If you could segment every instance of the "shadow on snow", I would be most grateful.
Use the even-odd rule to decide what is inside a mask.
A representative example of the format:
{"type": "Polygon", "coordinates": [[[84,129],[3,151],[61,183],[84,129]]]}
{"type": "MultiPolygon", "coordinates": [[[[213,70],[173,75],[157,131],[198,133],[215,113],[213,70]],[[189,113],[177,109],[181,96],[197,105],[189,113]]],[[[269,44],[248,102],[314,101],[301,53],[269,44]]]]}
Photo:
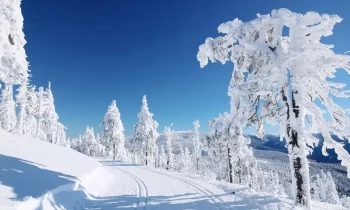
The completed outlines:
{"type": "Polygon", "coordinates": [[[26,197],[30,196],[36,198],[41,196],[47,192],[62,185],[74,183],[72,180],[76,179],[75,177],[57,172],[44,169],[37,166],[46,167],[36,163],[13,157],[0,154],[0,182],[1,184],[12,188],[16,196],[8,199],[15,200],[22,200],[26,197]]]}

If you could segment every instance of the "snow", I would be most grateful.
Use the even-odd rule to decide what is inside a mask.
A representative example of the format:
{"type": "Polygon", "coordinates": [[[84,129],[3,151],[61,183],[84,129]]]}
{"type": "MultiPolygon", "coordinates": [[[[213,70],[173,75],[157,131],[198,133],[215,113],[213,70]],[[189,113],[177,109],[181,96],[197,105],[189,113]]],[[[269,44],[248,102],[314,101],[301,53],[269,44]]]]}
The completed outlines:
{"type": "Polygon", "coordinates": [[[95,160],[80,153],[64,147],[28,137],[20,136],[2,131],[0,131],[0,209],[12,209],[27,210],[40,208],[47,209],[54,209],[55,206],[62,206],[58,209],[70,209],[74,202],[84,196],[96,194],[108,184],[111,179],[109,173],[95,160]]]}
{"type": "MultiPolygon", "coordinates": [[[[139,165],[104,159],[93,159],[68,148],[31,138],[0,131],[0,209],[17,209],[22,210],[41,209],[45,210],[58,209],[142,209],[204,209],[257,209],[262,210],[295,209],[293,201],[285,197],[279,197],[266,193],[258,193],[252,189],[238,185],[199,176],[161,170],[139,165]]],[[[313,202],[313,209],[330,209],[339,210],[343,208],[335,205],[313,202]]]]}

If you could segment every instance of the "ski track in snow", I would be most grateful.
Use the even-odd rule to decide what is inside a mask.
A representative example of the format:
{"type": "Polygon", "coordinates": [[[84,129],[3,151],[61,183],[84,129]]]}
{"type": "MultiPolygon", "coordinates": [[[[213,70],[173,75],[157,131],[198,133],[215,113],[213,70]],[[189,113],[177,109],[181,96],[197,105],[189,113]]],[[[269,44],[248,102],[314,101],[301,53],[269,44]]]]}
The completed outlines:
{"type": "Polygon", "coordinates": [[[116,169],[121,171],[131,177],[136,183],[138,187],[138,196],[136,209],[138,210],[142,209],[146,210],[147,209],[148,195],[148,191],[147,187],[143,181],[140,178],[129,172],[124,170],[117,167],[116,168],[116,169]]]}
{"type": "Polygon", "coordinates": [[[229,208],[222,199],[218,197],[212,192],[210,190],[200,186],[198,184],[191,181],[185,179],[157,171],[142,167],[142,169],[146,170],[159,174],[164,175],[173,179],[175,179],[183,182],[187,184],[196,189],[196,191],[197,191],[204,195],[207,199],[211,200],[218,210],[229,209],[229,208]],[[223,206],[225,207],[222,207],[223,206]]]}
{"type": "MultiPolygon", "coordinates": [[[[215,209],[219,210],[230,209],[227,205],[211,191],[205,187],[198,184],[187,179],[155,170],[149,169],[144,166],[124,164],[124,163],[117,161],[112,161],[104,162],[102,159],[101,164],[108,168],[113,173],[117,176],[119,172],[124,174],[131,179],[128,181],[124,178],[119,180],[119,182],[136,182],[135,197],[136,200],[132,201],[131,200],[116,208],[125,208],[129,209],[132,205],[136,210],[147,209],[204,209],[215,209]]],[[[109,196],[118,195],[123,194],[123,189],[111,186],[106,191],[109,196]]],[[[100,207],[104,207],[107,205],[100,202],[100,207]]]]}

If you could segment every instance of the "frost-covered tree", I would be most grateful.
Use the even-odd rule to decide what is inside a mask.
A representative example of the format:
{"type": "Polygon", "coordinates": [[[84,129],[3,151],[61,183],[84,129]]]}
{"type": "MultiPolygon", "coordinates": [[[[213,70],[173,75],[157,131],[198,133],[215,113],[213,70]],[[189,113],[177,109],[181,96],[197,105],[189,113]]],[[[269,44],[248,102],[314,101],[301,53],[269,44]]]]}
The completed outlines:
{"type": "Polygon", "coordinates": [[[19,88],[18,89],[18,93],[16,96],[16,102],[19,106],[18,116],[17,117],[17,121],[14,129],[13,130],[14,133],[23,134],[24,134],[24,131],[23,126],[26,109],[27,103],[27,81],[22,81],[22,82],[19,88]]]}
{"type": "Polygon", "coordinates": [[[19,84],[28,80],[28,64],[26,60],[26,54],[24,48],[26,42],[24,38],[23,27],[23,18],[20,6],[21,0],[15,1],[1,1],[1,11],[0,23],[1,27],[0,36],[0,45],[1,51],[0,55],[1,59],[0,60],[1,64],[0,71],[0,81],[4,82],[8,86],[19,84]]]}
{"type": "Polygon", "coordinates": [[[184,150],[181,143],[179,145],[179,153],[177,154],[175,162],[176,162],[178,170],[181,171],[185,170],[184,169],[184,150]]]}
{"type": "Polygon", "coordinates": [[[341,90],[346,85],[327,80],[335,77],[334,73],[340,68],[350,72],[350,56],[343,54],[337,54],[333,52],[332,45],[322,44],[321,38],[331,35],[334,25],[342,20],[336,15],[319,14],[315,12],[309,12],[304,15],[292,12],[286,9],[273,10],[271,14],[265,15],[258,14],[257,18],[248,22],[243,22],[237,19],[220,25],[218,30],[225,35],[215,38],[209,38],[200,47],[197,57],[202,67],[208,64],[208,61],[225,63],[229,61],[234,63],[236,74],[245,79],[239,87],[248,86],[247,90],[259,99],[263,99],[265,104],[261,109],[261,115],[273,113],[276,119],[283,123],[284,136],[287,141],[291,167],[293,195],[297,204],[310,206],[309,168],[306,157],[308,150],[307,145],[312,147],[318,144],[318,140],[312,136],[312,132],[318,131],[322,133],[324,140],[323,151],[326,155],[326,148],[334,148],[343,165],[350,169],[350,159],[341,142],[334,141],[331,136],[331,132],[340,137],[344,137],[348,135],[344,129],[350,124],[344,110],[333,102],[333,97],[349,97],[348,92],[341,90]],[[330,121],[324,118],[323,111],[315,101],[319,99],[325,107],[330,116],[330,121]],[[306,129],[304,120],[307,115],[312,119],[310,129],[306,129]],[[285,28],[289,32],[286,37],[283,32],[285,28]]]}
{"type": "Polygon", "coordinates": [[[36,87],[34,86],[30,87],[29,87],[26,93],[26,103],[24,115],[23,132],[24,134],[28,136],[35,137],[35,134],[37,126],[37,118],[36,118],[38,111],[38,104],[39,106],[38,99],[38,95],[36,91],[36,87]]]}
{"type": "Polygon", "coordinates": [[[36,116],[37,121],[35,135],[36,138],[43,139],[46,137],[44,133],[42,128],[43,114],[43,102],[44,104],[43,98],[44,92],[43,87],[39,87],[39,90],[37,94],[38,100],[38,108],[36,116]]]}
{"type": "Polygon", "coordinates": [[[13,99],[13,85],[7,84],[5,84],[5,86],[3,90],[2,90],[0,106],[0,119],[1,127],[3,130],[10,131],[13,129],[16,124],[16,110],[15,103],[13,99]]]}
{"type": "Polygon", "coordinates": [[[24,38],[23,27],[23,18],[20,6],[21,0],[16,1],[1,1],[2,14],[0,18],[1,31],[0,32],[0,46],[1,50],[0,55],[0,79],[5,85],[4,94],[7,95],[6,101],[0,105],[0,111],[1,117],[7,116],[8,120],[5,124],[3,128],[8,131],[12,130],[17,133],[23,134],[23,127],[22,129],[24,111],[26,103],[25,93],[29,75],[28,66],[26,59],[26,54],[24,48],[26,42],[24,38]],[[14,107],[12,85],[20,85],[19,91],[16,100],[19,106],[18,120],[13,120],[13,113],[12,108],[14,107]]]}
{"type": "Polygon", "coordinates": [[[133,142],[135,152],[139,151],[141,150],[143,154],[141,155],[145,157],[145,163],[146,165],[150,165],[154,162],[154,158],[155,152],[157,145],[156,146],[156,141],[159,136],[157,129],[159,124],[154,120],[153,119],[153,113],[150,113],[149,110],[147,102],[146,95],[144,95],[142,101],[142,105],[141,110],[138,115],[139,121],[135,126],[134,128],[134,132],[133,137],[131,140],[132,144],[133,142]]]}
{"type": "Polygon", "coordinates": [[[60,129],[60,132],[64,132],[64,126],[59,125],[58,122],[59,117],[55,110],[54,99],[51,89],[51,84],[49,81],[48,89],[44,92],[42,100],[42,111],[43,109],[42,116],[42,128],[46,136],[46,141],[50,142],[51,143],[57,143],[55,142],[57,131],[57,129],[60,129]]]}
{"type": "Polygon", "coordinates": [[[161,167],[165,168],[166,166],[167,156],[165,152],[164,145],[162,145],[160,146],[159,157],[159,167],[161,167]]]}
{"type": "Polygon", "coordinates": [[[170,128],[174,125],[172,123],[169,127],[165,127],[164,132],[164,133],[166,137],[167,156],[166,167],[167,171],[171,167],[174,161],[174,156],[173,152],[174,144],[174,130],[173,130],[170,128]]]}
{"type": "Polygon", "coordinates": [[[87,125],[85,133],[82,137],[82,152],[87,155],[92,156],[96,156],[98,151],[98,145],[95,137],[93,128],[88,126],[87,125]]]}
{"type": "MultiPolygon", "coordinates": [[[[189,170],[192,165],[191,161],[191,157],[189,149],[186,146],[184,150],[183,166],[183,171],[187,172],[189,170]]],[[[198,171],[197,172],[198,174],[198,171]]]]}
{"type": "Polygon", "coordinates": [[[124,160],[126,155],[125,144],[124,128],[120,116],[121,116],[119,110],[116,105],[116,101],[114,100],[110,106],[109,106],[107,111],[101,124],[103,127],[103,142],[106,149],[109,153],[111,151],[113,154],[113,159],[119,159],[124,160]]]}
{"type": "Polygon", "coordinates": [[[201,156],[202,151],[201,148],[200,136],[199,129],[200,125],[199,124],[199,120],[197,120],[193,122],[194,126],[194,133],[192,137],[193,143],[193,158],[195,162],[195,166],[198,173],[199,170],[199,160],[201,156]]]}
{"type": "Polygon", "coordinates": [[[247,145],[251,142],[243,136],[242,129],[235,124],[238,120],[228,113],[224,113],[222,116],[220,113],[219,117],[215,118],[210,121],[210,133],[207,137],[205,145],[208,153],[210,163],[213,171],[216,171],[217,179],[224,179],[230,182],[244,185],[252,187],[255,182],[256,174],[256,162],[252,150],[247,145]]]}
{"type": "Polygon", "coordinates": [[[317,201],[329,203],[334,204],[340,204],[340,200],[337,191],[336,186],[331,174],[328,170],[326,174],[321,170],[320,174],[310,177],[310,181],[311,195],[312,199],[317,201]]]}

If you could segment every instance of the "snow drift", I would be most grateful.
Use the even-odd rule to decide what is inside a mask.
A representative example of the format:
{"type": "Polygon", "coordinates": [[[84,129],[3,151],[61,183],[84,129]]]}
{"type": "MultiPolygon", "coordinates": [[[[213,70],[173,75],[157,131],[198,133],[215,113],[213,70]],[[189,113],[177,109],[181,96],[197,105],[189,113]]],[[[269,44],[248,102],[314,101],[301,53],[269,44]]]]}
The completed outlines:
{"type": "Polygon", "coordinates": [[[76,201],[92,195],[97,195],[99,191],[103,189],[108,185],[112,178],[109,172],[105,169],[95,160],[71,149],[39,140],[23,136],[16,135],[2,131],[0,131],[0,209],[22,209],[26,210],[37,209],[71,209],[76,201]]]}

